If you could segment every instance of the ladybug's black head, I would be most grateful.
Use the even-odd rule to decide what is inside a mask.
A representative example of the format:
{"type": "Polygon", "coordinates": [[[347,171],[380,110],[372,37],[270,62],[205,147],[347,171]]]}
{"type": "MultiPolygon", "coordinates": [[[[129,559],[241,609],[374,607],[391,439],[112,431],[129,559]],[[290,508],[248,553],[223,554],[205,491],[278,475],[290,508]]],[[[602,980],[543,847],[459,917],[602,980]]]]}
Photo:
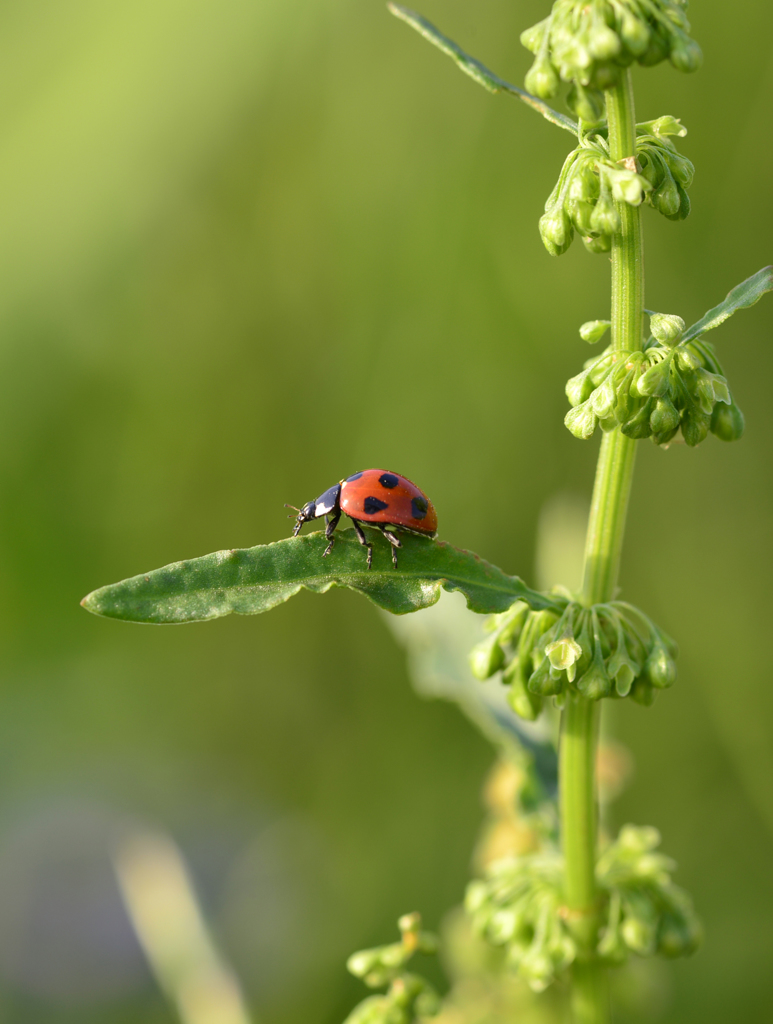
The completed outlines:
{"type": "Polygon", "coordinates": [[[316,518],[316,501],[310,501],[303,506],[298,512],[293,532],[293,536],[298,536],[303,524],[316,518]]]}

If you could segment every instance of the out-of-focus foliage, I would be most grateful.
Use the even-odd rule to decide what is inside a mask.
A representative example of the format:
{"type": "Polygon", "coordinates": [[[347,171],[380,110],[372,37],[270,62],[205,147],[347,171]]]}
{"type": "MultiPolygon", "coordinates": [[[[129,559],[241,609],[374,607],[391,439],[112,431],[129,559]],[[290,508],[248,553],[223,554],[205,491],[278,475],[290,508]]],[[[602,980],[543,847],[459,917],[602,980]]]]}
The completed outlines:
{"type": "MultiPolygon", "coordinates": [[[[255,1017],[277,1024],[338,1024],[362,994],[342,966],[350,950],[382,942],[402,909],[420,907],[430,929],[462,896],[481,813],[478,794],[492,751],[452,706],[415,699],[399,652],[376,610],[347,592],[301,596],[267,616],[163,630],[95,619],[77,605],[94,586],[204,551],[266,543],[289,533],[285,509],[362,466],[384,464],[417,480],[439,510],[441,536],[534,583],[534,538],[541,507],[560,490],[589,497],[596,443],[580,444],[563,428],[564,383],[579,363],[578,323],[608,317],[608,262],[572,251],[552,261],[541,245],[536,222],[566,153],[566,136],[519,104],[479,89],[372,0],[96,3],[35,1],[0,7],[3,126],[0,135],[0,360],[3,378],[0,537],[2,624],[0,867],[0,1013],[15,1024],[171,1024],[175,1018],[151,978],[124,911],[109,861],[116,834],[145,825],[169,831],[181,847],[222,953],[237,973],[255,1017]]],[[[657,975],[657,991],[626,1019],[703,1024],[770,1017],[773,704],[767,653],[772,510],[771,309],[762,304],[723,328],[722,360],[748,425],[740,444],[640,451],[623,570],[623,592],[680,642],[680,683],[652,708],[616,707],[607,724],[633,751],[637,771],[610,822],[655,821],[707,928],[703,951],[657,975]]],[[[694,319],[734,284],[770,261],[773,214],[769,198],[770,8],[741,0],[732,9],[694,3],[689,17],[706,59],[699,76],[679,76],[665,65],[637,79],[638,118],[677,115],[691,128],[681,148],[695,165],[694,214],[681,228],[653,215],[646,224],[648,306],[694,319]]],[[[421,11],[508,80],[521,82],[529,61],[518,34],[547,13],[543,2],[424,0],[421,11]]]]}

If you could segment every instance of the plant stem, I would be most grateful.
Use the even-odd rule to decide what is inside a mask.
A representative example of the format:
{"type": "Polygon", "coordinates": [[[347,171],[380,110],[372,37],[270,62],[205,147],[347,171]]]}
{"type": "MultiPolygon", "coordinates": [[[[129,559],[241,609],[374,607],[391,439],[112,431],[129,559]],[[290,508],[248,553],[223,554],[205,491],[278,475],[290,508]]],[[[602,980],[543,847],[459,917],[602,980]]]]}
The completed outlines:
{"type": "MultiPolygon", "coordinates": [[[[576,694],[568,699],[563,712],[560,747],[560,807],[562,840],[565,862],[565,891],[568,920],[578,946],[578,956],[572,971],[572,1011],[575,1024],[608,1024],[609,1010],[606,971],[595,955],[599,923],[595,870],[597,835],[595,760],[601,706],[576,694]]],[[[608,601],[614,596],[619,570],[627,507],[631,487],[636,442],[614,430],[604,435],[599,456],[586,544],[582,601],[587,605],[608,601]]],[[[641,349],[644,293],[643,255],[639,209],[624,203],[618,204],[622,227],[612,240],[612,347],[618,353],[641,349]]],[[[611,158],[617,161],[635,156],[635,121],[630,69],[606,96],[611,158]]]]}

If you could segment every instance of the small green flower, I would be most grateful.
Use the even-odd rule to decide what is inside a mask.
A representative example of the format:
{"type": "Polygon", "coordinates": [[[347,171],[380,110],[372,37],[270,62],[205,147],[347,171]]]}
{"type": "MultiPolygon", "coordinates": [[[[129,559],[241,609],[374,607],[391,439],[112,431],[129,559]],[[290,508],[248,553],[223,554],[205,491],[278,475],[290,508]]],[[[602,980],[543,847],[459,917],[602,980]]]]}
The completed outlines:
{"type": "Polygon", "coordinates": [[[671,346],[679,343],[686,327],[685,322],[680,316],[658,313],[653,313],[650,317],[650,331],[655,339],[665,345],[671,346]]]}
{"type": "Polygon", "coordinates": [[[547,645],[545,651],[552,667],[559,671],[566,671],[569,683],[574,680],[576,671],[576,664],[582,654],[582,648],[574,639],[569,626],[561,638],[547,645]]]}
{"type": "Polygon", "coordinates": [[[582,339],[590,344],[595,344],[602,338],[611,325],[611,321],[607,320],[596,320],[594,321],[589,321],[581,325],[579,332],[582,339]]]}

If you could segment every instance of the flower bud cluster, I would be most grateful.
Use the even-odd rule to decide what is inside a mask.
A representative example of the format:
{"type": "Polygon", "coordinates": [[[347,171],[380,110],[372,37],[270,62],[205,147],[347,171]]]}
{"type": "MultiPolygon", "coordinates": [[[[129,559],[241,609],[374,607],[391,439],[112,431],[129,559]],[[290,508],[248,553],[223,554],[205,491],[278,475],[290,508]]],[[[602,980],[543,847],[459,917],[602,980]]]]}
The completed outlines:
{"type": "MultiPolygon", "coordinates": [[[[507,963],[533,990],[542,991],[570,965],[578,953],[563,895],[563,858],[557,850],[520,857],[507,857],[491,865],[484,879],[474,881],[468,886],[465,904],[476,931],[492,944],[505,949],[507,963]]],[[[701,940],[700,926],[688,895],[672,882],[673,860],[655,851],[661,838],[654,828],[623,827],[617,840],[602,855],[596,868],[597,880],[603,902],[598,955],[611,965],[623,964],[633,952],[644,957],[656,954],[672,957],[693,953],[701,940]]]]}
{"type": "MultiPolygon", "coordinates": [[[[611,347],[586,363],[582,372],[567,382],[566,393],[572,407],[565,417],[565,425],[577,438],[586,439],[592,436],[597,425],[607,432],[619,425],[623,434],[634,439],[649,437],[658,445],[667,445],[680,433],[685,443],[692,447],[704,440],[710,431],[724,441],[738,440],[744,432],[744,417],[732,397],[724,374],[711,345],[701,339],[682,341],[685,325],[681,318],[673,315],[650,314],[650,327],[652,334],[641,352],[614,352],[611,347]]],[[[602,321],[594,321],[579,328],[581,336],[592,341],[597,339],[602,321]]]]}
{"type": "Polygon", "coordinates": [[[551,255],[560,255],[568,249],[577,230],[589,252],[597,253],[610,252],[613,235],[621,230],[620,214],[616,204],[625,203],[635,207],[646,201],[662,214],[674,220],[686,218],[690,210],[690,201],[686,191],[692,182],[694,171],[692,163],[677,151],[668,134],[684,135],[687,131],[673,117],[664,117],[637,126],[636,160],[611,161],[605,127],[588,135],[566,158],[557,183],[545,205],[545,212],[538,224],[543,243],[551,255]]]}
{"type": "Polygon", "coordinates": [[[436,1015],[440,1008],[440,998],[432,985],[420,976],[405,971],[406,964],[416,952],[436,953],[438,945],[436,937],[420,930],[421,920],[418,912],[402,916],[397,923],[401,933],[401,942],[356,952],[347,961],[347,969],[371,988],[389,987],[385,994],[371,996],[360,1003],[347,1018],[344,1024],[413,1024],[418,1018],[436,1015]]]}
{"type": "Polygon", "coordinates": [[[676,679],[676,644],[642,612],[626,602],[616,601],[587,607],[567,599],[563,612],[533,611],[521,602],[491,620],[491,635],[471,652],[471,667],[477,677],[486,678],[501,670],[503,682],[508,686],[508,701],[515,712],[526,720],[534,720],[540,712],[544,698],[553,697],[560,706],[568,693],[579,693],[589,699],[630,696],[643,705],[653,704],[657,690],[670,687],[676,679]]]}
{"type": "Polygon", "coordinates": [[[613,965],[626,961],[631,952],[644,956],[659,954],[670,958],[692,954],[699,946],[703,934],[689,895],[671,881],[676,866],[672,859],[656,851],[662,839],[655,828],[626,825],[621,830],[617,839],[602,855],[597,865],[597,876],[600,888],[608,895],[606,919],[599,937],[598,954],[613,965]]]}
{"type": "Polygon", "coordinates": [[[561,912],[563,901],[562,888],[563,858],[555,850],[518,857],[507,857],[491,864],[484,879],[471,882],[466,889],[465,908],[471,917],[475,931],[493,945],[505,947],[507,963],[535,992],[543,991],[574,960],[577,950],[561,912]]]}
{"type": "Polygon", "coordinates": [[[603,92],[616,86],[623,70],[635,61],[649,67],[667,59],[679,70],[688,72],[697,70],[702,60],[701,48],[689,35],[690,26],[685,14],[686,2],[682,0],[555,0],[550,16],[521,33],[521,43],[536,56],[524,82],[528,90],[543,99],[549,99],[557,94],[561,80],[572,84],[566,102],[577,116],[586,122],[596,122],[603,116],[604,104],[603,92]]]}

